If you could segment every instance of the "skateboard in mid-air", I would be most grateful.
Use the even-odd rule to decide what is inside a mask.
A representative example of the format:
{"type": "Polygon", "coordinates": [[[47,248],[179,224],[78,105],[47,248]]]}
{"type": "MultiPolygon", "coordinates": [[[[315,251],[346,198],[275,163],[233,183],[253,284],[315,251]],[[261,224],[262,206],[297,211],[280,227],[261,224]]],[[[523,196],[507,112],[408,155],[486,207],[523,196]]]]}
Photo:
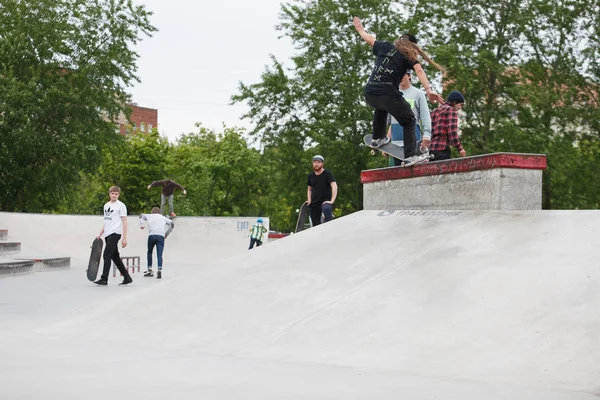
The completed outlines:
{"type": "Polygon", "coordinates": [[[308,206],[308,202],[304,202],[300,208],[297,222],[295,230],[295,234],[296,233],[303,230],[306,220],[308,213],[309,208],[308,206]]]}
{"type": "Polygon", "coordinates": [[[371,150],[371,154],[375,155],[377,150],[383,153],[398,159],[401,160],[401,167],[406,167],[418,164],[425,163],[434,158],[433,154],[429,154],[428,150],[423,151],[422,153],[415,158],[404,158],[404,148],[395,144],[391,141],[384,145],[375,148],[372,144],[372,134],[364,135],[364,143],[373,150],[371,150]]]}
{"type": "Polygon", "coordinates": [[[102,253],[103,243],[102,239],[96,238],[93,242],[91,248],[91,252],[87,270],[87,279],[93,282],[96,280],[102,253]]]}

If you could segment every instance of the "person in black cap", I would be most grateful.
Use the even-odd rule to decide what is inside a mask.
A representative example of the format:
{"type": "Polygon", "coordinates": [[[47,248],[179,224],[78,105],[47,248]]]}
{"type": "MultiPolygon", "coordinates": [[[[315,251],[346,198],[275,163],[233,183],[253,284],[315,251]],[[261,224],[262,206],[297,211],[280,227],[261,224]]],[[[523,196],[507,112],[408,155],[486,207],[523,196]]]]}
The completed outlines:
{"type": "Polygon", "coordinates": [[[404,152],[406,159],[416,155],[416,143],[415,132],[416,120],[409,104],[403,97],[398,88],[401,80],[408,70],[414,70],[430,101],[443,103],[443,97],[432,91],[431,86],[418,60],[419,56],[439,70],[444,70],[441,66],[433,61],[417,44],[417,39],[414,35],[406,33],[401,36],[392,43],[376,40],[374,36],[366,32],[359,18],[355,17],[353,21],[355,28],[362,38],[373,48],[373,52],[377,57],[374,68],[366,85],[364,93],[367,104],[374,108],[373,129],[373,145],[377,147],[387,143],[391,140],[386,136],[387,120],[388,113],[392,115],[403,128],[404,139],[404,152]]]}
{"type": "Polygon", "coordinates": [[[466,157],[466,152],[462,145],[458,136],[458,111],[462,108],[465,103],[465,99],[461,92],[453,91],[448,96],[446,102],[441,106],[431,112],[432,128],[432,135],[430,147],[430,153],[434,155],[433,161],[446,160],[451,158],[451,152],[450,145],[457,148],[461,157],[466,157]]]}
{"type": "Polygon", "coordinates": [[[310,216],[313,226],[321,224],[321,213],[324,217],[324,222],[332,221],[333,216],[332,209],[337,195],[338,187],[332,172],[323,168],[324,164],[324,158],[320,155],[315,155],[312,160],[313,172],[308,177],[308,181],[307,200],[310,211],[310,216]]]}

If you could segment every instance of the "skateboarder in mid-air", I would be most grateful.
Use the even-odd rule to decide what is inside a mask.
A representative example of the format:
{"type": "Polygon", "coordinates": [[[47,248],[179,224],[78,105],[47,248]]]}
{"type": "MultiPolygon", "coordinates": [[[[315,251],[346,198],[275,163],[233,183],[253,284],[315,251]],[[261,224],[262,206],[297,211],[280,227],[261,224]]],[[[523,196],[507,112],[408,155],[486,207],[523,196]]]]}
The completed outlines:
{"type": "Polygon", "coordinates": [[[109,190],[110,201],[105,204],[103,209],[104,213],[104,224],[97,238],[104,236],[106,245],[103,255],[104,263],[103,272],[100,279],[94,282],[99,285],[107,285],[111,266],[111,261],[114,262],[124,279],[121,285],[129,284],[133,281],[122,261],[118,249],[118,241],[122,238],[122,246],[124,249],[127,245],[127,209],[124,203],[118,200],[120,193],[120,188],[116,186],[112,186],[109,190]]]}
{"type": "Polygon", "coordinates": [[[149,191],[153,187],[162,186],[161,202],[160,209],[160,214],[164,214],[164,209],[165,201],[168,197],[169,206],[170,210],[170,216],[175,217],[176,215],[173,208],[173,195],[176,189],[182,190],[184,195],[188,194],[187,193],[184,187],[170,179],[155,181],[146,187],[149,191]]]}
{"type": "Polygon", "coordinates": [[[373,49],[373,53],[377,58],[371,75],[365,87],[365,102],[375,109],[373,121],[373,146],[377,147],[389,143],[390,139],[386,136],[387,114],[391,114],[403,128],[404,142],[404,155],[406,159],[416,155],[416,147],[415,128],[416,122],[414,114],[409,104],[403,97],[398,88],[401,80],[405,75],[407,71],[413,69],[423,86],[429,100],[442,103],[444,98],[432,91],[431,86],[418,60],[418,55],[440,71],[444,69],[436,63],[417,45],[417,38],[411,34],[404,34],[392,43],[376,40],[374,36],[366,32],[359,18],[355,17],[353,21],[355,28],[360,35],[373,49]]]}
{"type": "MultiPolygon", "coordinates": [[[[405,99],[411,107],[416,119],[416,125],[415,130],[417,143],[421,138],[421,152],[428,150],[431,139],[431,121],[429,108],[425,93],[411,85],[411,74],[409,70],[403,78],[402,78],[399,89],[405,99]]],[[[403,127],[389,114],[388,119],[390,127],[387,136],[391,139],[393,144],[403,146],[403,127]]],[[[402,160],[394,157],[390,157],[390,166],[401,166],[402,160]]]]}
{"type": "Polygon", "coordinates": [[[157,275],[157,279],[162,279],[163,253],[165,240],[172,231],[174,227],[174,222],[160,214],[160,210],[157,206],[152,209],[152,214],[142,214],[139,218],[139,224],[141,229],[145,228],[144,220],[148,226],[149,233],[147,245],[147,270],[144,274],[145,277],[153,277],[154,275],[152,269],[152,255],[154,247],[156,246],[157,252],[157,262],[158,268],[157,275]]]}

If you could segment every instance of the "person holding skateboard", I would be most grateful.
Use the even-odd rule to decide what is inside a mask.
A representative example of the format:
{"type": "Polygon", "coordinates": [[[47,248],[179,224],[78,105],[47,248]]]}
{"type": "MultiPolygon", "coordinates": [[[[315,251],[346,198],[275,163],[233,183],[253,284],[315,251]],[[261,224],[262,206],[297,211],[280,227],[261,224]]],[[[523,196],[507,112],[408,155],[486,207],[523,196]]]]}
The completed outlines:
{"type": "Polygon", "coordinates": [[[267,228],[263,224],[263,218],[258,218],[256,223],[251,227],[249,231],[250,241],[249,250],[253,248],[256,243],[257,247],[261,246],[263,242],[264,234],[267,233],[267,228]]]}
{"type": "Polygon", "coordinates": [[[141,214],[139,218],[139,225],[141,229],[145,228],[144,220],[147,224],[149,233],[147,244],[147,270],[144,274],[144,277],[153,277],[154,275],[152,269],[152,255],[154,247],[156,246],[157,252],[157,262],[158,268],[157,275],[157,279],[162,279],[163,253],[165,240],[172,231],[174,227],[174,222],[162,215],[161,215],[159,207],[154,207],[151,214],[141,214]]]}
{"type": "Polygon", "coordinates": [[[96,285],[107,285],[111,266],[111,260],[115,264],[124,278],[122,285],[131,284],[133,281],[122,261],[118,249],[118,241],[122,238],[122,246],[124,249],[127,245],[127,209],[124,203],[118,200],[120,195],[120,188],[116,186],[112,186],[109,190],[109,195],[110,199],[104,206],[104,224],[97,238],[100,239],[103,235],[106,243],[103,255],[104,263],[103,272],[100,279],[94,282],[96,285]]]}
{"type": "Polygon", "coordinates": [[[163,214],[164,210],[165,201],[168,197],[169,206],[170,210],[170,216],[175,218],[176,214],[174,213],[173,202],[173,195],[176,189],[182,190],[184,195],[188,194],[183,186],[170,179],[155,181],[146,187],[149,191],[153,187],[162,186],[161,202],[160,209],[160,213],[163,214]]]}
{"type": "Polygon", "coordinates": [[[463,106],[465,102],[464,96],[459,91],[453,91],[448,95],[446,103],[431,112],[432,122],[432,136],[430,148],[431,152],[434,156],[434,161],[451,159],[451,152],[450,145],[457,148],[461,157],[466,157],[466,152],[462,145],[458,136],[458,112],[463,106]]]}
{"type": "Polygon", "coordinates": [[[324,214],[324,222],[330,222],[333,218],[332,208],[337,196],[338,187],[334,177],[331,171],[324,169],[324,158],[320,155],[315,155],[312,161],[313,171],[308,177],[307,201],[310,212],[310,216],[313,226],[321,225],[321,214],[324,214]]]}
{"type": "Polygon", "coordinates": [[[423,69],[418,60],[418,55],[439,70],[444,70],[441,66],[433,61],[417,44],[417,38],[411,34],[404,34],[392,43],[376,40],[374,36],[366,32],[359,18],[354,17],[353,22],[356,30],[364,41],[373,47],[373,52],[376,57],[374,68],[365,87],[364,93],[367,104],[375,109],[373,121],[373,147],[378,147],[391,142],[386,135],[387,115],[391,114],[403,128],[404,140],[404,154],[406,159],[416,155],[415,127],[416,123],[415,117],[408,102],[404,98],[398,88],[401,80],[408,70],[414,69],[419,80],[423,85],[428,98],[432,101],[443,102],[443,98],[438,94],[432,91],[431,86],[423,69]]]}

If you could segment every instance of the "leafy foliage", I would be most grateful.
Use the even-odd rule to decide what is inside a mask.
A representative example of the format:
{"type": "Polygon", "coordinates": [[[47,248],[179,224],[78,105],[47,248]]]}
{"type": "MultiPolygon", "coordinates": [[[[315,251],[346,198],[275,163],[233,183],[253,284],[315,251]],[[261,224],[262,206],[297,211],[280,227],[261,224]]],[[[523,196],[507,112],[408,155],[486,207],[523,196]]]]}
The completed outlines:
{"type": "Polygon", "coordinates": [[[103,149],[119,145],[113,122],[120,112],[127,112],[126,88],[136,81],[136,53],[130,49],[144,35],[150,35],[155,29],[149,22],[149,12],[142,6],[134,6],[131,1],[107,0],[4,0],[0,8],[0,124],[0,208],[7,211],[40,211],[52,209],[63,199],[70,185],[78,180],[79,174],[92,172],[100,165],[103,149]]]}

